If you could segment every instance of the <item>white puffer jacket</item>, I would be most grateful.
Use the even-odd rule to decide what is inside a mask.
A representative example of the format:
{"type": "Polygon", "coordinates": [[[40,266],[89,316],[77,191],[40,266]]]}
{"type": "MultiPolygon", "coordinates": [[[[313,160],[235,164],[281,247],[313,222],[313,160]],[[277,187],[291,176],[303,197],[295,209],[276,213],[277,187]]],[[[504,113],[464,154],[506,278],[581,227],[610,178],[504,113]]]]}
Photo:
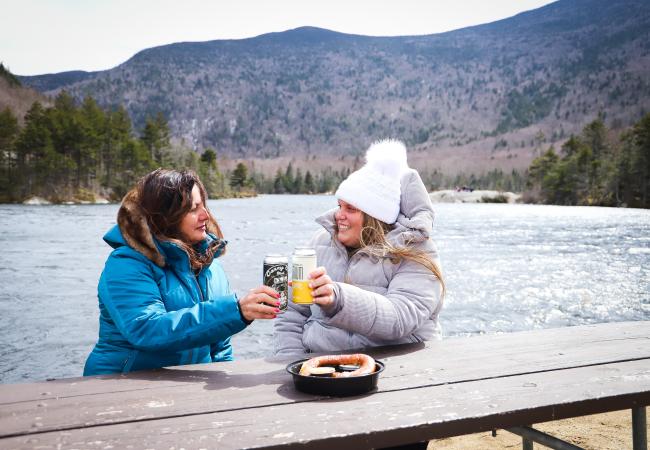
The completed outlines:
{"type": "MultiPolygon", "coordinates": [[[[324,266],[335,285],[335,304],[326,309],[314,304],[309,306],[297,305],[290,301],[288,310],[275,320],[276,355],[284,355],[308,352],[327,352],[395,344],[419,342],[441,336],[437,317],[442,306],[440,282],[432,272],[419,263],[405,259],[395,265],[387,258],[378,258],[361,249],[350,257],[346,249],[335,237],[334,209],[315,220],[325,228],[317,233],[310,244],[317,249],[318,266],[324,266]]],[[[386,236],[389,242],[398,246],[410,245],[425,252],[439,264],[436,247],[431,238],[434,214],[430,198],[417,172],[410,169],[401,179],[400,213],[394,228],[386,236]]]]}

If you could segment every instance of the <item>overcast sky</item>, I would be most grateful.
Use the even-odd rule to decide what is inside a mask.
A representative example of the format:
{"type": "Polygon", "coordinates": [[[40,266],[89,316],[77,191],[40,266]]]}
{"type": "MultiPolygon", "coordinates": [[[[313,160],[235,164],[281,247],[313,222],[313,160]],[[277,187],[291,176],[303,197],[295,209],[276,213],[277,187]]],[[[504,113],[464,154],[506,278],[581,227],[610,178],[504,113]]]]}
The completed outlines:
{"type": "Polygon", "coordinates": [[[552,2],[545,0],[227,0],[0,0],[0,59],[14,74],[27,75],[76,70],[94,71],[108,69],[120,64],[142,49],[176,42],[247,38],[270,32],[282,31],[302,26],[315,26],[348,33],[379,36],[432,34],[499,20],[552,2]]]}

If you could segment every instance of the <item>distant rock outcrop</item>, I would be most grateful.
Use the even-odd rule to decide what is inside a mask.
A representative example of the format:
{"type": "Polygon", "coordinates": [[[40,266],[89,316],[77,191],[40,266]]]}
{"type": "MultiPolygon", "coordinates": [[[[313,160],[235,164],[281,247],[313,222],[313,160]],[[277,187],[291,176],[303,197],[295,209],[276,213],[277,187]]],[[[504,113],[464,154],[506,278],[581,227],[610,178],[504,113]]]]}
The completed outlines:
{"type": "Polygon", "coordinates": [[[458,191],[454,190],[441,190],[430,193],[431,200],[435,203],[518,203],[521,199],[521,194],[507,192],[488,190],[458,191]]]}
{"type": "Polygon", "coordinates": [[[36,196],[32,197],[31,197],[23,202],[23,204],[28,205],[48,205],[52,204],[51,202],[41,197],[36,196]]]}

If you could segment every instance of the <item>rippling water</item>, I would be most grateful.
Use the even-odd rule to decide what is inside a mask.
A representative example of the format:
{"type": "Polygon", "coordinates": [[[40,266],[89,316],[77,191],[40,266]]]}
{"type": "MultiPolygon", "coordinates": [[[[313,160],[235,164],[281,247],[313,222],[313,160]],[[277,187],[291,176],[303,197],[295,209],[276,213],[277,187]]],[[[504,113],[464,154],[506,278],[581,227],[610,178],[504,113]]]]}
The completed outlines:
{"type": "MultiPolygon", "coordinates": [[[[445,336],[506,332],[602,322],[650,319],[650,211],[629,209],[489,204],[438,204],[435,230],[448,290],[441,318],[445,336]]],[[[78,376],[98,334],[96,283],[110,249],[100,238],[115,221],[118,205],[40,206],[0,205],[0,382],[5,383],[78,376]]],[[[260,284],[262,259],[265,253],[290,253],[294,246],[307,240],[318,227],[311,219],[336,204],[332,196],[261,196],[256,198],[209,201],[230,243],[223,261],[234,289],[240,294],[260,284]]],[[[236,358],[264,357],[271,351],[272,323],[258,321],[233,339],[236,358]]]]}

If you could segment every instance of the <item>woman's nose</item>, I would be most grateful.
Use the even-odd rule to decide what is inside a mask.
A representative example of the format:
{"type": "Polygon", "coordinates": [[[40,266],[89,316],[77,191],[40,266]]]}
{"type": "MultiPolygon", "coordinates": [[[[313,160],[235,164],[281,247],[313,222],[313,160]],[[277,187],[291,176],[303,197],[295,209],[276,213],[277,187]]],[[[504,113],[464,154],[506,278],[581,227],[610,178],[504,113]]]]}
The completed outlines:
{"type": "Polygon", "coordinates": [[[207,220],[208,216],[206,208],[201,208],[200,219],[203,220],[207,220]]]}

